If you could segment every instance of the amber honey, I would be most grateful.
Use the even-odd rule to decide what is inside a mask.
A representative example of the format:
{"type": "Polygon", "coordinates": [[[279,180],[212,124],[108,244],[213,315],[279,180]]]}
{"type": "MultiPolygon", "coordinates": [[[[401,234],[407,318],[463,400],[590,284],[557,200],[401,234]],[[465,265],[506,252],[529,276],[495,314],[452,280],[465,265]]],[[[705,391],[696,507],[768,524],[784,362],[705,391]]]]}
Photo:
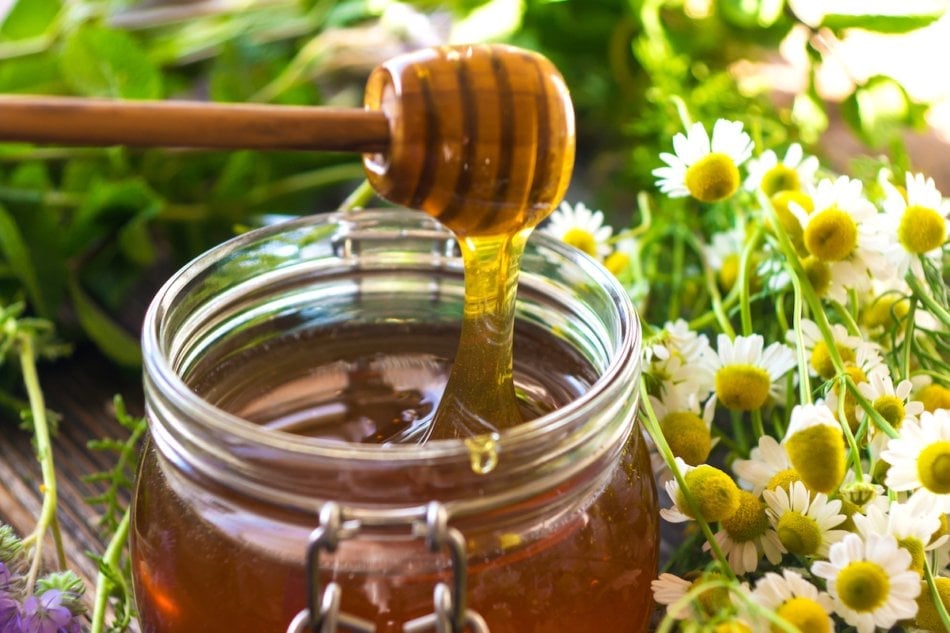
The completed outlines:
{"type": "MultiPolygon", "coordinates": [[[[583,509],[555,519],[531,514],[530,507],[544,508],[553,490],[523,503],[527,516],[490,525],[465,529],[470,551],[469,604],[487,619],[493,632],[556,631],[642,631],[650,609],[649,581],[656,563],[652,540],[656,532],[652,483],[641,441],[629,444],[605,491],[586,501],[583,509]]],[[[141,470],[134,528],[138,605],[147,631],[186,633],[192,631],[279,632],[304,604],[303,541],[313,518],[297,516],[214,489],[207,492],[216,502],[208,503],[177,493],[163,460],[149,450],[141,470]],[[263,541],[248,538],[249,531],[262,530],[263,541]]],[[[211,373],[194,377],[194,388],[208,401],[266,427],[334,441],[378,443],[403,434],[407,426],[430,424],[451,365],[459,330],[442,327],[341,328],[330,342],[295,340],[269,344],[266,350],[237,355],[211,373]]],[[[369,539],[344,545],[328,578],[342,583],[344,611],[371,616],[379,632],[399,632],[403,622],[431,611],[433,582],[446,576],[444,561],[426,551],[421,542],[390,543],[369,539]]],[[[597,379],[592,367],[563,343],[535,328],[519,328],[515,356],[515,382],[523,417],[534,418],[579,397],[597,379]]],[[[417,481],[415,485],[441,495],[439,481],[417,481]]]]}

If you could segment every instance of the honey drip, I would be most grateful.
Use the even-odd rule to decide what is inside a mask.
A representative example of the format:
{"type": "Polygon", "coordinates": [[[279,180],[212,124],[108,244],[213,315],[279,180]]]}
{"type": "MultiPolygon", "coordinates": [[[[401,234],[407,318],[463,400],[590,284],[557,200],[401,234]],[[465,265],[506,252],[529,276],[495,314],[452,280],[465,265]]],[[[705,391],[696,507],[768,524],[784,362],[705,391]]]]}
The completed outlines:
{"type": "Polygon", "coordinates": [[[366,90],[366,107],[384,110],[390,123],[391,147],[387,154],[367,155],[364,160],[368,176],[377,192],[394,202],[426,211],[453,231],[460,244],[465,274],[465,302],[461,336],[451,374],[433,422],[419,440],[468,439],[474,465],[487,472],[496,459],[494,437],[498,432],[522,423],[512,377],[512,338],[516,289],[520,261],[530,231],[551,212],[564,194],[574,163],[574,130],[572,105],[560,74],[546,59],[533,53],[503,46],[467,46],[421,51],[386,62],[371,75],[366,90]]]}

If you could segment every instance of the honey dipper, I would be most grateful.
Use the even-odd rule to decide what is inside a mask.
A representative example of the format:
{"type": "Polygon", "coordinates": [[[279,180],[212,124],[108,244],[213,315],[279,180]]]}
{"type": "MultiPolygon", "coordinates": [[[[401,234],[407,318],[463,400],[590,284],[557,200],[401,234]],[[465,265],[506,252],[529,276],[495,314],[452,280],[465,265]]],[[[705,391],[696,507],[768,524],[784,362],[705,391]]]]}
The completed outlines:
{"type": "Polygon", "coordinates": [[[535,53],[503,45],[474,45],[425,49],[385,62],[372,73],[365,92],[366,109],[283,106],[175,101],[124,101],[61,97],[0,95],[0,140],[74,145],[349,151],[363,153],[369,178],[378,192],[395,203],[425,211],[446,221],[459,214],[461,202],[483,201],[483,205],[465,214],[479,219],[452,228],[461,236],[474,232],[495,232],[512,221],[531,220],[532,210],[520,212],[527,200],[557,200],[564,192],[573,162],[573,116],[563,80],[550,62],[535,53]]]}
{"type": "Polygon", "coordinates": [[[394,441],[483,437],[521,422],[514,390],[511,349],[518,263],[528,234],[559,202],[567,187],[574,161],[574,119],[569,94],[561,76],[549,61],[535,53],[503,45],[469,45],[421,50],[386,61],[369,75],[365,96],[366,110],[173,102],[100,101],[45,97],[0,97],[0,139],[73,144],[361,151],[367,175],[377,193],[395,203],[427,212],[453,231],[461,244],[466,277],[465,309],[459,350],[439,411],[422,439],[411,435],[394,441]]]}

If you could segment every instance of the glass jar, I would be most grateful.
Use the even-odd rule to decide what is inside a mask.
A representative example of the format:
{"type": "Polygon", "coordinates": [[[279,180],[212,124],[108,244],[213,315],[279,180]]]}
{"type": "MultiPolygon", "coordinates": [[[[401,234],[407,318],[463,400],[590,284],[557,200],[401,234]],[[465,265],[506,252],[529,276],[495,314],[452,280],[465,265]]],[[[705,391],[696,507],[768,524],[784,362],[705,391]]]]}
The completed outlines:
{"type": "MultiPolygon", "coordinates": [[[[453,237],[435,221],[417,211],[385,210],[314,216],[248,232],[202,255],[172,277],[153,300],[144,325],[145,390],[150,439],[141,461],[132,513],[131,547],[135,592],[143,631],[159,633],[280,633],[320,612],[320,598],[339,598],[339,609],[376,632],[401,632],[406,622],[439,611],[439,599],[457,624],[484,622],[492,633],[642,631],[648,626],[658,546],[656,499],[648,455],[637,424],[640,330],[624,290],[609,273],[581,253],[539,233],[532,237],[522,261],[515,332],[515,383],[529,422],[477,441],[441,440],[422,445],[397,442],[403,427],[425,418],[437,401],[459,332],[463,294],[462,266],[453,237]]],[[[421,623],[416,630],[443,630],[421,623]]]]}

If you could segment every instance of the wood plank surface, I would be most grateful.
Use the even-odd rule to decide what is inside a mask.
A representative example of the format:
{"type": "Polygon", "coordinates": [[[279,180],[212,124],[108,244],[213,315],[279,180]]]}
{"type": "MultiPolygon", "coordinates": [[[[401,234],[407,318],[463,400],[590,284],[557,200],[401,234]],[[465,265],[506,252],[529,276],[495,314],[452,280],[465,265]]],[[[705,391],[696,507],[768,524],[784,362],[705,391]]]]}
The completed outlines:
{"type": "MultiPolygon", "coordinates": [[[[108,437],[123,439],[130,433],[115,421],[112,405],[113,396],[118,393],[124,398],[131,414],[140,415],[142,411],[141,379],[138,372],[125,372],[118,370],[95,350],[81,347],[71,357],[52,363],[42,363],[39,369],[41,382],[48,407],[62,415],[58,432],[52,441],[59,489],[58,516],[69,565],[87,584],[86,602],[91,611],[97,566],[86,552],[102,553],[104,546],[98,523],[101,510],[88,504],[86,499],[102,492],[104,485],[87,483],[86,478],[94,473],[112,468],[116,462],[113,455],[90,450],[87,445],[90,440],[108,437]]],[[[0,418],[0,520],[13,526],[21,536],[32,531],[42,503],[40,468],[32,450],[30,434],[20,429],[16,419],[0,418]]],[[[56,568],[53,541],[48,539],[46,548],[47,570],[56,568]]]]}

